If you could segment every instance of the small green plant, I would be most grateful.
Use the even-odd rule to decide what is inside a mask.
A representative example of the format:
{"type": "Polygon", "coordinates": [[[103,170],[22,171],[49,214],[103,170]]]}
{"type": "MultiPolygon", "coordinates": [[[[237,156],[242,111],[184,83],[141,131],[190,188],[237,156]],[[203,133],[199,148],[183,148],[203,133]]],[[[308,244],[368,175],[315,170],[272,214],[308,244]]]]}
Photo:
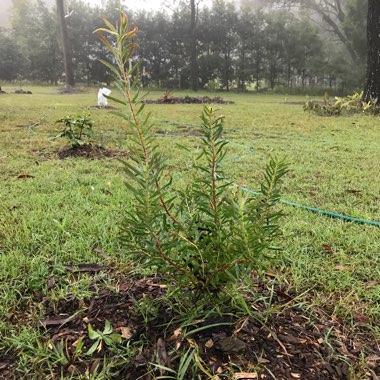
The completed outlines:
{"type": "Polygon", "coordinates": [[[194,177],[185,191],[173,188],[172,180],[151,130],[150,114],[144,115],[144,107],[137,87],[139,62],[126,72],[126,64],[136,48],[134,40],[138,28],[131,30],[126,15],[120,11],[120,20],[116,27],[104,18],[107,28],[98,29],[98,35],[113,56],[116,65],[102,61],[114,74],[116,84],[123,95],[123,99],[109,98],[127,108],[126,112],[115,113],[127,121],[134,135],[130,142],[131,160],[123,162],[128,181],[127,188],[134,196],[133,206],[127,213],[123,228],[125,245],[140,263],[174,278],[177,290],[185,290],[196,299],[211,293],[221,295],[221,291],[227,284],[236,280],[243,270],[262,266],[268,252],[275,249],[274,240],[279,234],[278,218],[282,215],[275,207],[279,200],[278,184],[287,170],[285,161],[271,160],[266,169],[260,195],[256,197],[248,196],[241,188],[234,186],[223,178],[222,164],[226,153],[225,147],[227,143],[223,138],[223,119],[213,108],[205,106],[201,118],[202,148],[193,168],[194,177]],[[102,33],[110,35],[116,40],[110,43],[102,33]]]}
{"type": "Polygon", "coordinates": [[[157,318],[159,314],[159,305],[152,299],[144,294],[142,298],[138,300],[137,299],[133,299],[134,307],[135,305],[134,309],[137,314],[143,318],[145,324],[148,324],[149,321],[157,318]]]}
{"type": "Polygon", "coordinates": [[[87,352],[87,355],[92,355],[96,351],[100,352],[103,349],[104,345],[112,349],[116,345],[121,343],[122,339],[120,334],[113,333],[112,327],[109,321],[106,319],[105,324],[103,331],[98,330],[94,330],[90,324],[88,324],[88,334],[90,339],[96,341],[92,345],[87,352]]]}
{"type": "Polygon", "coordinates": [[[71,116],[66,116],[61,119],[57,120],[56,123],[63,123],[64,128],[55,138],[65,137],[73,148],[77,148],[86,144],[86,140],[88,141],[93,135],[93,122],[90,117],[90,114],[82,114],[75,117],[71,116]]]}
{"type": "Polygon", "coordinates": [[[164,103],[169,102],[172,98],[173,90],[167,89],[164,93],[164,94],[161,98],[161,99],[164,103]]]}
{"type": "Polygon", "coordinates": [[[345,97],[335,97],[335,101],[330,101],[329,97],[327,93],[324,96],[322,103],[311,100],[307,100],[304,105],[304,111],[310,111],[320,115],[331,116],[341,115],[343,113],[357,113],[378,114],[380,111],[380,109],[377,105],[377,101],[369,101],[367,102],[363,101],[363,92],[359,93],[357,92],[352,95],[345,97]]]}

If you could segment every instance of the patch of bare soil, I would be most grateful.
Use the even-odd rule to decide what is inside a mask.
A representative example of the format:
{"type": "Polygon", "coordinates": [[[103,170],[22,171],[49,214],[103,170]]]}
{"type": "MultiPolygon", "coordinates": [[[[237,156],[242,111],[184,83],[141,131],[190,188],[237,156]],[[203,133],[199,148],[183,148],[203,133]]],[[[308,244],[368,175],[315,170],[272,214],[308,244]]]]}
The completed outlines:
{"type": "MultiPolygon", "coordinates": [[[[79,339],[83,339],[85,349],[89,348],[94,343],[88,337],[88,324],[99,330],[104,329],[106,319],[112,324],[113,332],[122,335],[124,344],[145,341],[143,350],[131,360],[118,365],[115,357],[114,379],[143,379],[148,380],[160,375],[159,371],[149,374],[152,362],[177,370],[182,354],[170,355],[171,352],[183,353],[190,349],[196,349],[204,365],[220,379],[262,379],[345,380],[349,378],[350,366],[357,367],[361,361],[366,378],[375,380],[380,373],[380,345],[363,331],[348,331],[335,318],[316,308],[305,310],[299,308],[294,300],[296,296],[278,288],[272,294],[272,310],[279,310],[269,315],[267,320],[259,319],[268,311],[267,306],[259,302],[253,304],[258,318],[249,317],[240,319],[230,317],[216,317],[194,321],[191,330],[199,330],[186,338],[183,331],[173,321],[175,317],[173,310],[162,303],[156,317],[145,323],[136,311],[135,302],[144,298],[155,300],[166,293],[166,288],[156,279],[143,279],[137,280],[118,278],[118,291],[102,290],[93,298],[82,301],[69,299],[57,305],[49,304],[48,300],[43,301],[46,308],[46,319],[42,322],[47,330],[47,334],[54,344],[65,343],[69,363],[56,371],[57,375],[62,372],[69,376],[92,372],[98,366],[102,366],[104,355],[112,361],[112,354],[104,347],[85,359],[76,359],[74,352],[79,339]],[[235,370],[231,378],[231,368],[235,370]]],[[[10,376],[15,374],[13,361],[8,358],[0,363],[0,378],[4,378],[1,371],[10,376]]],[[[257,289],[261,295],[270,296],[269,288],[258,283],[257,289]]],[[[186,380],[193,380],[193,376],[187,375],[186,380]]],[[[209,378],[200,372],[204,379],[209,378]]]]}
{"type": "Polygon", "coordinates": [[[76,147],[70,147],[60,148],[56,153],[57,157],[62,160],[68,158],[81,158],[94,159],[109,158],[124,157],[128,157],[128,152],[109,150],[101,146],[94,145],[90,144],[86,144],[76,147]]]}
{"type": "Polygon", "coordinates": [[[150,104],[233,104],[233,101],[226,100],[220,97],[213,97],[211,98],[207,96],[199,97],[193,97],[189,96],[181,97],[168,96],[164,96],[156,100],[150,99],[141,102],[143,103],[150,104]]]}

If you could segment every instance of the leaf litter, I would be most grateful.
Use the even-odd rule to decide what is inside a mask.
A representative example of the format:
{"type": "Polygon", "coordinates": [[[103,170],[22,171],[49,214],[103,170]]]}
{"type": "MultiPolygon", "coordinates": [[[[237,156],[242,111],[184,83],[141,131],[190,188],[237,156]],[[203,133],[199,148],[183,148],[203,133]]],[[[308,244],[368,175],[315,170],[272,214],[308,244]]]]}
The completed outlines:
{"type": "MultiPolygon", "coordinates": [[[[114,332],[121,335],[123,344],[143,342],[138,354],[127,363],[115,369],[115,379],[151,379],[164,374],[163,368],[176,369],[182,354],[190,350],[196,350],[194,358],[211,373],[215,374],[214,379],[231,377],[231,368],[235,369],[232,379],[284,379],[332,380],[347,379],[350,373],[350,366],[357,366],[364,354],[368,377],[380,375],[379,344],[364,329],[348,330],[336,319],[317,307],[306,312],[290,300],[297,297],[282,289],[277,289],[272,298],[272,304],[278,311],[271,314],[265,322],[247,316],[243,321],[230,317],[217,317],[195,320],[191,328],[194,333],[186,339],[186,331],[178,324],[169,322],[174,320],[174,311],[161,305],[157,315],[146,323],[136,311],[136,301],[147,297],[151,300],[156,300],[165,295],[167,290],[158,279],[135,279],[118,277],[118,291],[107,288],[101,289],[94,297],[80,301],[60,301],[58,305],[49,304],[47,299],[45,309],[45,324],[47,338],[55,345],[64,342],[68,358],[67,364],[56,368],[57,379],[61,373],[71,376],[98,371],[104,362],[104,357],[112,358],[112,353],[103,346],[85,360],[76,360],[75,353],[78,345],[83,343],[87,350],[93,343],[88,336],[89,323],[96,330],[102,331],[108,320],[114,332]],[[157,368],[152,371],[151,363],[157,363],[157,368]]],[[[11,378],[23,378],[17,372],[14,359],[0,361],[0,379],[11,378]]],[[[256,301],[257,316],[265,312],[267,305],[256,301]]],[[[265,286],[260,285],[259,293],[265,293],[265,286]]],[[[190,373],[183,379],[192,380],[190,373]]],[[[201,378],[205,378],[204,373],[200,372],[201,378]]]]}

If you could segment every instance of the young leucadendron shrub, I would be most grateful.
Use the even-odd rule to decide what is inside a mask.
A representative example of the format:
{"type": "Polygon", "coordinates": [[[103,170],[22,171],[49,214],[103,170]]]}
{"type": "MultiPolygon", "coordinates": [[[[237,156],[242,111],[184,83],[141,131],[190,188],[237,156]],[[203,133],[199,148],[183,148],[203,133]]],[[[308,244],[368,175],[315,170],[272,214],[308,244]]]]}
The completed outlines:
{"type": "Polygon", "coordinates": [[[281,197],[277,185],[288,169],[283,161],[271,160],[266,169],[260,195],[256,197],[248,196],[244,192],[224,179],[221,165],[226,153],[226,141],[222,139],[223,119],[212,107],[204,107],[201,119],[202,151],[194,167],[195,176],[185,191],[175,190],[171,178],[153,135],[150,113],[144,115],[144,104],[137,88],[140,62],[125,70],[136,47],[134,39],[138,29],[131,29],[126,15],[120,11],[120,20],[115,26],[104,18],[107,28],[101,28],[96,31],[113,56],[113,63],[102,61],[115,76],[115,83],[123,95],[122,99],[107,97],[125,107],[125,111],[115,113],[128,122],[133,132],[129,147],[131,152],[131,160],[123,162],[128,181],[127,188],[133,195],[133,204],[126,216],[123,227],[124,233],[123,240],[128,250],[142,264],[173,277],[178,289],[189,289],[198,294],[207,294],[220,291],[228,284],[235,281],[241,270],[256,268],[261,265],[268,251],[276,249],[272,244],[279,233],[278,220],[282,214],[275,207],[281,197]],[[113,41],[108,40],[105,35],[109,36],[113,41]]]}

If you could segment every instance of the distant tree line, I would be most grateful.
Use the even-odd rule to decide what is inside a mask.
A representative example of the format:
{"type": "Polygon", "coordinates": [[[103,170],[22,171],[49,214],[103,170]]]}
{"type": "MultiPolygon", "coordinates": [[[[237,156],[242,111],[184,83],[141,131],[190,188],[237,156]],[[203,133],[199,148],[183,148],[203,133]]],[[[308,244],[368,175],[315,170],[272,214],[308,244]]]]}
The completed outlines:
{"type": "MultiPolygon", "coordinates": [[[[194,20],[194,1],[173,2],[174,8],[153,12],[135,12],[127,11],[133,24],[139,27],[138,40],[139,46],[138,55],[132,60],[143,59],[140,69],[142,85],[166,88],[201,88],[244,91],[250,89],[257,91],[265,89],[299,89],[311,87],[341,89],[363,88],[366,63],[366,28],[367,0],[339,0],[333,2],[341,4],[340,14],[327,13],[344,34],[344,40],[340,39],[323,16],[311,8],[303,7],[295,9],[284,1],[285,7],[275,0],[261,9],[248,0],[238,8],[228,1],[215,0],[211,7],[197,7],[194,20]]],[[[10,28],[0,30],[0,80],[30,80],[47,82],[55,84],[63,80],[63,56],[56,10],[47,7],[42,0],[13,0],[10,28]]],[[[114,22],[118,16],[119,0],[108,0],[103,7],[92,7],[82,0],[66,0],[65,18],[71,43],[75,78],[76,82],[91,83],[110,83],[111,77],[98,58],[107,58],[107,53],[93,31],[103,25],[99,15],[105,15],[114,22]]]]}

